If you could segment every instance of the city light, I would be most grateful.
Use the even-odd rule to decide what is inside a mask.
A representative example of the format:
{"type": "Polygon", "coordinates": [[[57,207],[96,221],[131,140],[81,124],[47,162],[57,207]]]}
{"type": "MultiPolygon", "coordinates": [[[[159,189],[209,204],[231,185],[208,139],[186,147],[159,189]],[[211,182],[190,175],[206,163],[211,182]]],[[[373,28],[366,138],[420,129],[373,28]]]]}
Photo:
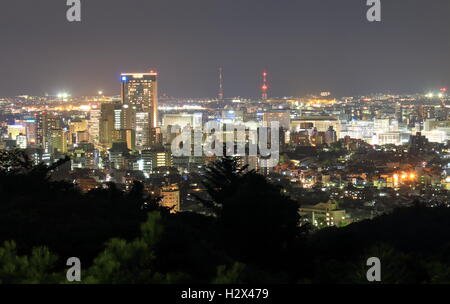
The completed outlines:
{"type": "Polygon", "coordinates": [[[62,100],[69,98],[70,96],[71,95],[65,92],[60,92],[62,93],[58,93],[57,96],[59,99],[64,99],[62,100]]]}
{"type": "MultiPolygon", "coordinates": [[[[198,282],[202,284],[281,283],[301,284],[332,283],[440,283],[449,281],[448,249],[450,214],[450,97],[445,86],[450,86],[449,55],[442,49],[450,19],[443,3],[423,4],[416,13],[413,6],[390,5],[386,21],[377,24],[381,0],[365,1],[355,5],[333,0],[319,8],[312,1],[297,1],[291,5],[263,4],[255,0],[240,7],[223,0],[218,8],[178,0],[164,8],[146,0],[139,4],[93,3],[83,6],[83,22],[67,25],[56,9],[22,10],[23,16],[12,16],[17,9],[4,0],[7,19],[2,26],[4,72],[0,90],[0,133],[0,265],[0,283],[130,283],[157,284],[198,282]],[[410,22],[411,16],[420,16],[422,22],[410,22]],[[80,259],[78,266],[65,259],[80,259]],[[374,6],[366,16],[364,6],[374,6]],[[298,23],[299,10],[306,16],[298,23]],[[78,271],[80,280],[69,279],[78,271]],[[332,25],[332,31],[324,30],[324,25],[332,25]],[[141,22],[146,15],[151,22],[141,22]]],[[[203,300],[192,296],[197,288],[187,287],[189,295],[183,298],[181,289],[165,296],[179,301],[203,300]]],[[[265,302],[251,289],[243,288],[243,299],[265,302]]],[[[221,288],[215,299],[230,298],[235,289],[221,288]]],[[[204,299],[215,288],[198,288],[204,299]]],[[[364,302],[363,298],[341,290],[332,295],[347,294],[364,302]]]]}

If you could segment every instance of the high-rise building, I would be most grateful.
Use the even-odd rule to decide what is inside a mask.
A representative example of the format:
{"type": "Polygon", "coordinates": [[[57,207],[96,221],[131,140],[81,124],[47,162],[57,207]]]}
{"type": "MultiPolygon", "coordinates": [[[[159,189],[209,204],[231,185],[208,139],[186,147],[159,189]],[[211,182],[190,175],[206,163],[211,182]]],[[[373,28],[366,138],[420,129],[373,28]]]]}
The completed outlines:
{"type": "Polygon", "coordinates": [[[54,129],[60,129],[60,124],[61,124],[59,119],[55,114],[49,113],[43,113],[39,115],[38,115],[36,120],[37,132],[37,142],[40,146],[46,150],[48,150],[48,146],[50,134],[50,131],[54,129]]]}
{"type": "Polygon", "coordinates": [[[52,154],[56,154],[60,153],[63,154],[67,152],[67,140],[66,135],[63,129],[51,129],[49,135],[49,152],[52,154]]]}
{"type": "Polygon", "coordinates": [[[157,78],[157,73],[152,71],[148,73],[125,73],[121,74],[122,90],[121,89],[122,101],[124,105],[136,106],[137,111],[149,113],[149,128],[158,128],[158,101],[157,78]]]}
{"type": "Polygon", "coordinates": [[[121,130],[122,124],[122,108],[120,106],[116,106],[114,110],[114,130],[121,130]]]}
{"type": "Polygon", "coordinates": [[[36,120],[31,118],[25,120],[26,131],[27,141],[27,145],[35,145],[37,142],[37,129],[36,120]]]}
{"type": "Polygon", "coordinates": [[[136,128],[136,106],[131,106],[125,103],[122,107],[121,111],[120,124],[120,129],[124,129],[129,130],[127,129],[135,130],[136,128]]]}
{"type": "Polygon", "coordinates": [[[102,104],[101,109],[100,121],[99,126],[99,138],[100,144],[108,148],[112,147],[113,137],[113,132],[115,129],[115,113],[116,105],[112,104],[102,104]]]}
{"type": "Polygon", "coordinates": [[[145,112],[140,112],[136,113],[136,141],[135,145],[137,150],[141,150],[144,149],[149,146],[150,142],[150,131],[148,127],[149,125],[149,113],[145,112]]]}
{"type": "Polygon", "coordinates": [[[88,129],[91,143],[98,144],[100,136],[100,128],[101,110],[97,109],[90,110],[90,114],[88,124],[88,129]]]}
{"type": "Polygon", "coordinates": [[[128,129],[135,130],[136,128],[136,106],[134,106],[126,104],[121,105],[119,104],[115,104],[114,113],[114,129],[117,130],[128,129]]]}

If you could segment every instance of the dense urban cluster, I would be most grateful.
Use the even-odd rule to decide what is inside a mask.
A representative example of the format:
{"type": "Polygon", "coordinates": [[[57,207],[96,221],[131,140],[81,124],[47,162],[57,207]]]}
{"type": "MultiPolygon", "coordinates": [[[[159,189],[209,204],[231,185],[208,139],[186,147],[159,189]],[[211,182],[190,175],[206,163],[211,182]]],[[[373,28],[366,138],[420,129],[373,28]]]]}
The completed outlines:
{"type": "Polygon", "coordinates": [[[158,98],[158,74],[153,71],[147,73],[125,73],[120,76],[121,96],[105,96],[103,91],[92,97],[73,97],[66,93],[42,97],[28,96],[6,97],[0,100],[1,114],[1,150],[24,149],[35,164],[43,163],[49,165],[67,156],[71,160],[52,174],[52,179],[71,182],[84,192],[104,188],[107,183],[114,182],[120,190],[129,190],[134,181],[142,182],[147,193],[161,196],[163,206],[172,208],[172,212],[191,211],[206,214],[210,212],[195,198],[207,196],[202,179],[206,165],[218,157],[213,155],[173,155],[172,144],[178,135],[187,129],[193,132],[209,121],[256,129],[262,123],[279,122],[279,162],[273,166],[264,165],[265,158],[260,155],[246,155],[240,158],[240,165],[266,176],[268,180],[283,187],[284,194],[301,203],[302,224],[309,223],[318,228],[329,226],[344,226],[356,221],[370,218],[419,201],[431,207],[448,204],[448,190],[450,186],[449,157],[450,121],[448,117],[448,96],[445,88],[430,93],[413,95],[380,95],[338,98],[327,92],[300,98],[287,97],[269,99],[265,91],[260,100],[223,97],[222,91],[216,99],[186,100],[163,96],[158,98]]]}
{"type": "Polygon", "coordinates": [[[66,93],[44,97],[26,96],[6,97],[0,100],[0,223],[0,263],[0,283],[64,283],[65,258],[76,256],[84,262],[83,283],[308,283],[367,282],[364,269],[367,258],[373,256],[383,258],[383,283],[440,283],[449,281],[449,195],[450,183],[449,160],[450,122],[445,88],[433,93],[412,95],[379,95],[337,98],[328,92],[302,97],[269,98],[265,89],[261,99],[224,98],[223,93],[213,99],[178,99],[165,96],[158,98],[158,74],[153,71],[147,73],[125,73],[120,76],[121,92],[120,96],[106,96],[102,92],[90,97],[73,97],[66,93]],[[174,153],[174,143],[183,133],[194,139],[191,143],[203,152],[211,134],[198,133],[211,120],[224,129],[208,131],[216,135],[213,145],[225,155],[191,154],[187,155],[174,153]],[[261,135],[263,126],[278,124],[276,137],[268,136],[271,153],[277,155],[277,162],[270,166],[260,147],[252,154],[237,155],[235,147],[241,145],[246,153],[261,135]],[[226,124],[240,127],[245,137],[232,136],[230,156],[229,137],[238,129],[226,129],[226,124]]]}

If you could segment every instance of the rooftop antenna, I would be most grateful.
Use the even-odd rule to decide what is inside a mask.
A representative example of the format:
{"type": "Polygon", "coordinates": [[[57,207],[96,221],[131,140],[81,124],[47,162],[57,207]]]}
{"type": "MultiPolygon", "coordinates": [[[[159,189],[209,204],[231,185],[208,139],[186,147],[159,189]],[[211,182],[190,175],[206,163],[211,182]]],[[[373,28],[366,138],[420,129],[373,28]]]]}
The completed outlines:
{"type": "Polygon", "coordinates": [[[265,70],[262,74],[263,79],[263,83],[261,88],[262,92],[262,100],[265,101],[268,99],[268,92],[267,94],[268,89],[268,85],[267,78],[268,74],[265,70]]]}
{"type": "Polygon", "coordinates": [[[223,70],[221,66],[219,69],[219,91],[218,96],[219,100],[223,100],[224,98],[223,81],[223,70]]]}

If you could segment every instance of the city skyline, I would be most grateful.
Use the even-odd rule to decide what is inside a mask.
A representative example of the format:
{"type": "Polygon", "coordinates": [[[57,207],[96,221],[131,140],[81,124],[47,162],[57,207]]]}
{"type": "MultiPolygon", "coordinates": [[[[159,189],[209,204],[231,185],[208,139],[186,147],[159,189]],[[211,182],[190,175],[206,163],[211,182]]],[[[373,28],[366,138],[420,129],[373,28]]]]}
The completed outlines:
{"type": "Polygon", "coordinates": [[[233,0],[48,0],[44,1],[16,0],[0,5],[0,224],[0,284],[163,284],[167,301],[207,300],[279,302],[273,284],[289,284],[298,291],[293,298],[303,299],[302,285],[329,284],[358,284],[449,284],[450,280],[450,44],[449,0],[233,0]]]}
{"type": "Polygon", "coordinates": [[[360,95],[386,91],[397,93],[423,92],[434,88],[447,87],[449,83],[449,56],[450,46],[443,38],[449,35],[450,23],[445,17],[450,8],[448,1],[433,0],[433,7],[422,1],[400,1],[383,3],[383,22],[370,23],[365,18],[367,7],[365,1],[351,0],[341,4],[334,1],[306,1],[298,2],[248,1],[244,4],[197,0],[194,8],[187,2],[175,1],[171,4],[160,1],[151,4],[138,1],[100,1],[83,3],[83,21],[75,24],[65,21],[66,2],[53,0],[38,4],[28,0],[21,0],[3,5],[0,15],[3,24],[0,33],[4,39],[0,64],[4,72],[0,79],[0,96],[11,96],[23,94],[42,95],[63,90],[79,95],[91,95],[101,89],[111,95],[119,94],[116,84],[121,71],[138,71],[154,69],[160,73],[162,95],[195,98],[217,96],[219,81],[218,69],[222,68],[225,97],[260,97],[261,71],[268,70],[270,74],[270,96],[299,96],[313,92],[330,91],[339,96],[360,95]],[[132,28],[135,34],[127,35],[132,28]],[[418,19],[417,12],[423,13],[418,19]]]}
{"type": "MultiPolygon", "coordinates": [[[[262,73],[255,75],[255,79],[259,79],[259,83],[256,84],[256,92],[254,96],[232,95],[226,96],[223,87],[223,69],[219,67],[217,78],[217,90],[216,94],[200,96],[175,96],[164,93],[159,93],[157,98],[184,100],[216,100],[229,99],[258,100],[265,101],[269,99],[284,99],[288,98],[295,99],[311,97],[331,97],[342,99],[358,97],[383,96],[422,96],[425,98],[442,98],[444,93],[448,91],[448,86],[424,86],[414,90],[401,92],[388,89],[378,91],[374,90],[355,94],[342,94],[338,95],[333,91],[322,90],[318,89],[309,91],[299,95],[271,95],[271,91],[270,80],[264,80],[265,77],[270,77],[265,68],[262,73]]],[[[25,91],[19,94],[7,95],[0,95],[0,98],[6,98],[23,97],[25,96],[47,98],[49,100],[57,100],[65,102],[78,98],[93,98],[116,97],[122,98],[123,75],[143,75],[155,73],[160,79],[160,75],[159,71],[142,68],[135,70],[139,72],[119,73],[116,78],[115,87],[112,91],[106,91],[99,87],[99,89],[89,92],[84,91],[84,94],[67,90],[63,88],[56,89],[50,92],[46,92],[42,94],[32,94],[25,91]]]]}

